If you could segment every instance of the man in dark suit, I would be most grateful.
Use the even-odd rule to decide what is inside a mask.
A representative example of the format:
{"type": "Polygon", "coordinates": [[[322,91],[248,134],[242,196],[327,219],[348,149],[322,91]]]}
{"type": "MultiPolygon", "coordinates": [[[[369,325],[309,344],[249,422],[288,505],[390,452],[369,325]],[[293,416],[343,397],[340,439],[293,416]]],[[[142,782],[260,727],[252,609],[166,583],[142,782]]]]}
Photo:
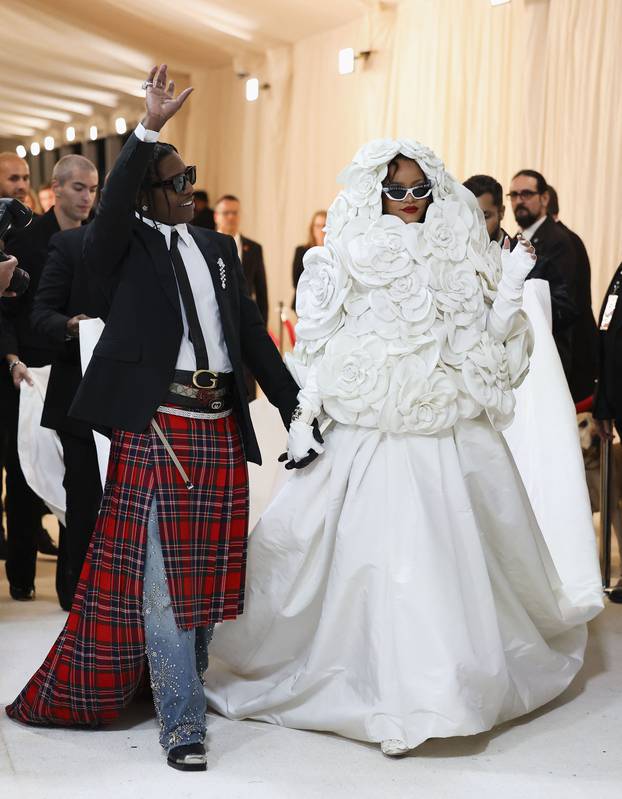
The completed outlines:
{"type": "MultiPolygon", "coordinates": [[[[14,198],[23,202],[27,199],[30,188],[30,173],[27,161],[19,157],[15,152],[5,151],[0,154],[0,198],[14,198]]],[[[0,486],[2,482],[2,473],[4,469],[8,438],[8,429],[6,423],[2,421],[10,415],[9,407],[0,389],[0,486]]],[[[6,546],[5,533],[3,524],[4,508],[2,494],[0,490],[0,559],[6,559],[6,546]]],[[[0,241],[0,249],[4,247],[4,242],[0,241]]]]}
{"type": "MultiPolygon", "coordinates": [[[[26,483],[20,466],[17,448],[17,430],[19,410],[19,388],[22,381],[31,382],[28,366],[39,367],[50,364],[55,357],[55,349],[48,339],[33,330],[30,318],[35,294],[47,256],[49,240],[57,231],[78,227],[87,219],[93,205],[98,187],[97,170],[87,158],[70,154],[61,159],[54,168],[52,182],[57,202],[49,211],[13,237],[7,246],[7,251],[17,256],[21,267],[30,274],[30,283],[26,292],[14,300],[2,300],[3,328],[0,337],[0,355],[4,356],[7,368],[0,370],[0,398],[8,431],[6,470],[7,474],[6,512],[7,516],[7,552],[6,569],[12,598],[19,600],[33,599],[37,549],[41,528],[41,503],[26,483]]],[[[57,567],[57,591],[62,601],[64,581],[64,552],[60,552],[57,567]]]]}
{"type": "Polygon", "coordinates": [[[240,226],[241,216],[239,199],[233,195],[229,194],[221,196],[215,205],[214,214],[217,232],[234,237],[238,254],[241,261],[248,290],[251,297],[255,300],[266,325],[268,321],[268,297],[266,273],[262,248],[260,244],[240,234],[240,226]]]}
{"type": "Polygon", "coordinates": [[[597,421],[601,437],[613,438],[613,424],[622,437],[622,269],[621,263],[615,273],[609,286],[599,314],[599,364],[596,393],[593,408],[593,416],[597,421]]]}
{"type": "Polygon", "coordinates": [[[549,196],[548,213],[562,230],[567,234],[571,241],[575,252],[577,275],[576,297],[578,316],[573,326],[572,335],[573,350],[571,372],[569,378],[569,383],[573,399],[577,403],[591,396],[594,392],[598,360],[598,330],[592,309],[591,286],[591,268],[588,254],[584,244],[578,234],[571,230],[559,220],[559,202],[556,190],[549,184],[548,189],[549,196]]]}
{"type": "MultiPolygon", "coordinates": [[[[229,194],[221,196],[215,205],[214,216],[217,232],[234,237],[238,254],[242,264],[247,287],[251,297],[255,300],[265,324],[267,327],[269,310],[268,301],[267,281],[262,248],[260,244],[240,234],[240,201],[236,196],[229,194]]],[[[248,397],[253,400],[256,396],[256,383],[251,373],[247,371],[246,376],[248,397]]]]}
{"type": "Polygon", "coordinates": [[[539,172],[532,170],[521,170],[512,179],[509,195],[515,218],[522,231],[522,235],[534,245],[537,257],[536,265],[527,279],[537,278],[546,280],[550,286],[552,313],[552,331],[567,380],[572,372],[573,343],[572,338],[573,326],[578,316],[576,297],[577,289],[577,269],[575,252],[569,237],[547,214],[549,198],[546,180],[539,172]]]}
{"type": "Polygon", "coordinates": [[[245,460],[261,462],[247,402],[243,363],[248,364],[289,428],[288,447],[293,463],[303,467],[318,450],[311,421],[297,405],[298,388],[271,340],[254,302],[249,298],[233,239],[192,225],[194,167],[187,167],[173,146],[157,142],[161,128],[176,113],[192,90],[187,89],[176,98],[164,66],[153,69],[147,81],[146,116],[128,139],[109,176],[97,213],[85,234],[84,258],[88,269],[111,305],[106,324],[70,410],[71,415],[112,434],[108,475],[98,521],[68,623],[69,635],[61,633],[53,652],[7,712],[13,718],[32,723],[92,724],[112,720],[135,694],[143,674],[145,653],[148,657],[155,705],[160,722],[160,739],[170,766],[182,770],[205,770],[205,698],[201,682],[214,623],[238,616],[243,607],[248,517],[248,479],[245,460]]]}
{"type": "Polygon", "coordinates": [[[209,200],[207,192],[203,190],[195,190],[193,194],[195,214],[192,220],[193,226],[204,227],[213,230],[215,229],[214,214],[213,209],[209,207],[209,200]]]}
{"type": "Polygon", "coordinates": [[[66,525],[65,536],[66,564],[65,581],[60,598],[62,607],[66,610],[70,609],[101,501],[101,483],[93,432],[89,426],[67,415],[82,377],[79,344],[79,322],[83,319],[100,317],[106,319],[108,305],[92,284],[82,257],[82,253],[87,225],[77,228],[56,233],[50,240],[48,257],[40,279],[32,310],[31,319],[33,330],[56,347],[44,404],[41,426],[57,431],[62,444],[65,469],[64,484],[66,495],[66,525]]]}

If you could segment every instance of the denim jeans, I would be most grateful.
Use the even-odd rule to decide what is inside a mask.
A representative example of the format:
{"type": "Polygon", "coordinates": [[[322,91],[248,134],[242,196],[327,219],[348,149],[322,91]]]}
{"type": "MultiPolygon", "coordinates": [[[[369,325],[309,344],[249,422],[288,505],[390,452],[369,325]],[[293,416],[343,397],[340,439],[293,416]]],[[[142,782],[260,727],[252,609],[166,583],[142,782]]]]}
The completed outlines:
{"type": "Polygon", "coordinates": [[[213,625],[189,630],[181,630],[175,622],[165,570],[160,540],[156,502],[154,498],[149,517],[143,591],[143,612],[146,648],[151,677],[151,684],[156,710],[160,724],[160,743],[167,752],[173,747],[185,744],[203,742],[206,734],[206,701],[203,689],[203,676],[208,664],[208,645],[214,629],[213,625]]]}

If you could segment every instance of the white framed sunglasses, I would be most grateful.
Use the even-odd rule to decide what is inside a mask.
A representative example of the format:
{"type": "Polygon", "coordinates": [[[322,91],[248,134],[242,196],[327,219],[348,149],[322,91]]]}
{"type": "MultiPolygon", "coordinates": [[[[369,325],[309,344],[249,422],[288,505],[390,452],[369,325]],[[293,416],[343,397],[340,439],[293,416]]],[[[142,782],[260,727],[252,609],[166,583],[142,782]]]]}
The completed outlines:
{"type": "Polygon", "coordinates": [[[427,198],[432,192],[433,184],[429,179],[415,186],[407,188],[399,185],[389,185],[382,188],[382,192],[390,199],[396,201],[404,201],[410,194],[414,200],[427,198]]]}

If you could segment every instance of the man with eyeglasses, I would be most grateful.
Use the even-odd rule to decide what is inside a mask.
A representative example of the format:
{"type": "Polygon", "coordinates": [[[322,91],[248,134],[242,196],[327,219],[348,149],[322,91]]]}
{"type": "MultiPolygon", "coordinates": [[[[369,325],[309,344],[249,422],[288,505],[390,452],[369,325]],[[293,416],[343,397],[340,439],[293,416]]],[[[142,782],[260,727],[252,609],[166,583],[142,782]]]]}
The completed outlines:
{"type": "Polygon", "coordinates": [[[570,239],[548,214],[549,196],[547,183],[542,174],[534,170],[525,169],[516,173],[512,179],[508,196],[511,202],[516,221],[522,232],[522,236],[534,245],[537,257],[536,265],[526,279],[539,278],[549,282],[552,311],[552,332],[567,380],[569,380],[572,370],[573,346],[573,325],[578,316],[576,303],[577,281],[576,256],[570,239]]]}

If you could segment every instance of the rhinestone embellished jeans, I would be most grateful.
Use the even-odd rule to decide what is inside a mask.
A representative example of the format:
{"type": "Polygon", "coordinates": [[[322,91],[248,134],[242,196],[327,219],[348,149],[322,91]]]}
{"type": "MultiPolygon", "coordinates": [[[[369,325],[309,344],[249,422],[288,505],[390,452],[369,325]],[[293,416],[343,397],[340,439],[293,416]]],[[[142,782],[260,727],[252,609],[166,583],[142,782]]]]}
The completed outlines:
{"type": "Polygon", "coordinates": [[[143,612],[147,658],[149,663],[153,696],[160,725],[160,743],[167,752],[173,747],[185,744],[204,742],[206,732],[206,701],[203,689],[203,676],[208,664],[208,645],[213,633],[213,625],[191,630],[183,630],[177,627],[174,617],[165,570],[161,547],[155,498],[149,516],[143,590],[143,612]]]}

